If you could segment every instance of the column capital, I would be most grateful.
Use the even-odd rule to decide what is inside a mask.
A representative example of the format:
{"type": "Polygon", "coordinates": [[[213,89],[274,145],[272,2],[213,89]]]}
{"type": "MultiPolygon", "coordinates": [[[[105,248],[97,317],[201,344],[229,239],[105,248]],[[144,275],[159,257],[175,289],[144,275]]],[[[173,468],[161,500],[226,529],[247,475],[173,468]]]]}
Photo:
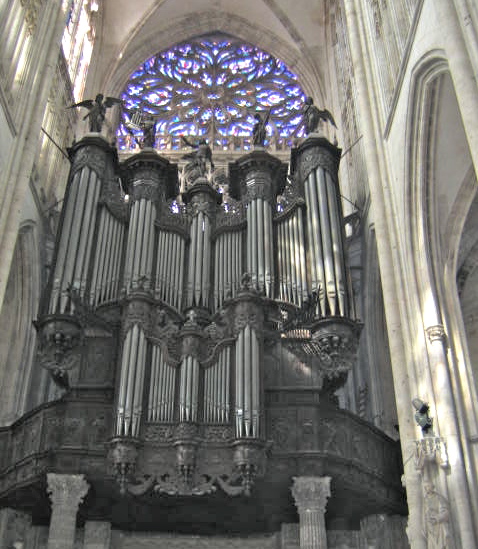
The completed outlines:
{"type": "Polygon", "coordinates": [[[297,508],[300,513],[310,511],[319,511],[324,512],[327,504],[327,500],[330,496],[330,485],[331,477],[304,477],[293,477],[293,484],[291,490],[297,508]]]}
{"type": "Polygon", "coordinates": [[[89,490],[89,485],[86,481],[83,475],[69,475],[65,474],[47,473],[47,482],[48,486],[47,491],[54,507],[57,507],[70,510],[76,514],[78,508],[89,490]]]}

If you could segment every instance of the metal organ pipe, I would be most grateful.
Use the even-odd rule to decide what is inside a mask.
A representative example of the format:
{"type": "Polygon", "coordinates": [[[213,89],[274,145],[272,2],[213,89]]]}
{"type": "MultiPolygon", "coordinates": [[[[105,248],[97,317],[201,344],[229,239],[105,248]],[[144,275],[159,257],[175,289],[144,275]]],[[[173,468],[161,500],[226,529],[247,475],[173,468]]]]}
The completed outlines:
{"type": "Polygon", "coordinates": [[[147,346],[147,342],[143,330],[139,330],[137,362],[135,370],[135,380],[133,400],[132,425],[132,436],[138,436],[139,434],[140,423],[142,411],[142,405],[144,381],[145,366],[147,346]]]}
{"type": "Polygon", "coordinates": [[[139,326],[136,323],[132,328],[130,352],[125,364],[124,364],[127,375],[125,410],[124,430],[123,434],[127,437],[130,433],[130,429],[132,420],[133,404],[134,391],[135,373],[138,357],[139,326]]]}
{"type": "Polygon", "coordinates": [[[148,407],[149,413],[149,421],[160,421],[169,422],[173,420],[174,406],[174,393],[176,369],[168,365],[164,360],[161,348],[154,344],[152,349],[151,382],[148,407]]]}
{"type": "Polygon", "coordinates": [[[317,286],[311,290],[318,292],[320,310],[319,314],[324,317],[326,313],[326,280],[324,266],[324,253],[322,243],[322,237],[319,222],[319,215],[317,189],[317,183],[316,174],[313,169],[310,174],[307,182],[309,190],[310,206],[310,212],[312,219],[312,228],[313,242],[314,246],[311,251],[316,266],[317,278],[317,286]]]}
{"type": "Polygon", "coordinates": [[[62,288],[62,278],[65,263],[65,259],[68,248],[68,243],[74,216],[76,212],[76,204],[79,187],[80,172],[76,172],[71,180],[65,211],[61,236],[56,261],[51,297],[50,300],[49,313],[55,313],[58,305],[58,301],[62,288]]]}
{"type": "Polygon", "coordinates": [[[257,234],[257,242],[258,246],[257,255],[257,266],[258,286],[261,290],[265,291],[265,274],[264,270],[265,264],[264,233],[264,221],[263,200],[259,197],[256,201],[256,212],[257,234]]]}
{"type": "Polygon", "coordinates": [[[103,263],[104,263],[103,268],[102,293],[103,294],[102,301],[108,301],[111,296],[111,284],[113,269],[114,248],[116,235],[114,218],[109,213],[107,239],[105,242],[104,256],[103,263]]]}
{"type": "Polygon", "coordinates": [[[338,199],[335,188],[335,185],[329,173],[325,172],[328,204],[332,234],[332,241],[335,275],[339,312],[342,317],[348,314],[347,307],[347,299],[345,283],[345,277],[346,277],[342,244],[342,228],[337,200],[338,199]]]}
{"type": "Polygon", "coordinates": [[[183,358],[180,368],[180,389],[179,412],[180,421],[197,421],[198,399],[199,377],[199,362],[194,356],[187,356],[183,358]]]}
{"type": "Polygon", "coordinates": [[[235,373],[235,405],[236,427],[236,437],[243,437],[244,403],[244,330],[240,330],[236,343],[236,359],[235,364],[236,368],[235,373]]]}
{"type": "Polygon", "coordinates": [[[90,304],[97,306],[99,301],[99,297],[101,278],[103,267],[105,240],[105,222],[107,210],[104,206],[100,209],[99,220],[99,224],[98,239],[93,266],[92,281],[90,291],[90,304]]]}
{"type": "Polygon", "coordinates": [[[142,400],[147,342],[143,331],[136,323],[128,330],[123,348],[121,367],[120,386],[118,403],[117,432],[117,436],[138,436],[142,409],[142,400]]]}
{"type": "Polygon", "coordinates": [[[77,259],[75,267],[75,272],[73,278],[73,287],[78,288],[81,296],[83,296],[85,291],[88,273],[89,261],[91,250],[95,225],[97,206],[101,185],[95,172],[91,170],[88,182],[88,187],[82,226],[78,246],[77,259]]]}
{"type": "Polygon", "coordinates": [[[336,301],[337,295],[335,275],[332,236],[327,196],[325,173],[324,169],[319,167],[316,171],[317,177],[317,192],[319,208],[321,232],[322,236],[322,241],[324,256],[324,268],[326,280],[326,290],[327,298],[331,315],[335,316],[337,312],[336,301]]]}
{"type": "Polygon", "coordinates": [[[259,429],[260,391],[260,354],[258,338],[254,329],[248,323],[240,332],[236,341],[236,378],[235,383],[236,387],[235,394],[236,437],[240,438],[245,437],[259,437],[259,429]]]}
{"type": "Polygon", "coordinates": [[[89,178],[91,170],[86,166],[82,171],[80,176],[78,193],[77,198],[75,212],[69,237],[69,241],[67,255],[65,259],[62,284],[62,291],[60,297],[60,312],[64,312],[69,299],[68,295],[66,291],[68,287],[73,281],[73,275],[77,259],[78,247],[84,214],[85,204],[88,187],[89,178]]]}
{"type": "Polygon", "coordinates": [[[68,288],[73,287],[83,296],[86,286],[90,262],[92,258],[91,250],[93,242],[93,233],[96,222],[96,206],[101,186],[101,181],[93,170],[86,166],[82,170],[75,173],[70,184],[70,189],[62,225],[62,233],[55,266],[52,291],[49,308],[50,313],[64,313],[69,302],[68,288]]]}
{"type": "Polygon", "coordinates": [[[195,248],[196,259],[195,280],[195,287],[194,296],[196,305],[201,305],[201,300],[202,280],[203,264],[206,259],[204,256],[204,234],[205,224],[203,212],[199,212],[197,218],[197,240],[195,248]]]}
{"type": "Polygon", "coordinates": [[[191,230],[189,252],[188,284],[187,286],[188,294],[188,305],[192,305],[194,300],[195,283],[196,261],[198,260],[196,251],[197,233],[198,228],[197,215],[192,219],[191,230]]]}

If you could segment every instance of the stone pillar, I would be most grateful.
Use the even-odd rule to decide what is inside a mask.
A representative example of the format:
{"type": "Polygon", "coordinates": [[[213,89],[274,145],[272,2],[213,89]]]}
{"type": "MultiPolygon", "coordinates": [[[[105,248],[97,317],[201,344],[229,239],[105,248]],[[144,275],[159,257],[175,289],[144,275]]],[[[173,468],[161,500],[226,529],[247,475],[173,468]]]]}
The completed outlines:
{"type": "Polygon", "coordinates": [[[299,515],[300,521],[300,549],[327,549],[327,541],[324,515],[328,497],[330,497],[330,485],[331,477],[293,477],[294,484],[291,489],[299,515]]]}
{"type": "Polygon", "coordinates": [[[109,522],[95,521],[87,521],[85,524],[84,545],[84,549],[110,549],[111,529],[111,525],[109,522]]]}
{"type": "Polygon", "coordinates": [[[52,514],[51,516],[47,549],[73,549],[75,540],[76,518],[78,509],[88,491],[89,487],[88,483],[84,480],[84,475],[72,475],[49,473],[47,477],[49,495],[52,502],[52,514]]]}

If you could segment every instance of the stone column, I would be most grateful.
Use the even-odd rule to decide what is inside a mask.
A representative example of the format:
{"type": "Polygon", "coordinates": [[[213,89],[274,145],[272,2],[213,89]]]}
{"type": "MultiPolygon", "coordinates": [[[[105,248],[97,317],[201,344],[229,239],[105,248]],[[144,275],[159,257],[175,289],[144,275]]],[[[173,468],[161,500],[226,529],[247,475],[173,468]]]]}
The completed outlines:
{"type": "Polygon", "coordinates": [[[95,521],[87,521],[85,524],[84,545],[84,549],[110,549],[111,525],[109,522],[95,521]]]}
{"type": "Polygon", "coordinates": [[[327,541],[324,515],[328,497],[330,497],[330,485],[331,477],[293,477],[294,484],[291,489],[299,515],[300,523],[300,549],[327,549],[327,541]]]}
{"type": "Polygon", "coordinates": [[[75,538],[76,518],[78,509],[88,491],[89,487],[88,483],[84,480],[84,475],[72,475],[49,473],[47,477],[48,486],[47,490],[50,496],[52,503],[52,514],[51,516],[47,549],[73,549],[75,538]]]}

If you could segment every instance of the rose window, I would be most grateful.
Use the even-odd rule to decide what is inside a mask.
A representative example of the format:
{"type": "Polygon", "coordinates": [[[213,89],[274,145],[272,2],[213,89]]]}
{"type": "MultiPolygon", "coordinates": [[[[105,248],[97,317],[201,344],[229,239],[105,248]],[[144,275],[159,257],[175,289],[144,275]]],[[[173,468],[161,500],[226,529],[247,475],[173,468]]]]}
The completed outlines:
{"type": "Polygon", "coordinates": [[[267,129],[268,138],[278,141],[302,135],[300,108],[306,97],[295,76],[282,61],[252,45],[225,36],[200,38],[179,44],[148,59],[134,71],[121,94],[125,107],[118,133],[119,146],[123,149],[133,146],[134,139],[127,136],[140,136],[140,130],[131,129],[131,120],[139,110],[151,114],[156,122],[156,148],[178,148],[181,135],[204,137],[214,146],[220,146],[252,135],[255,113],[270,114],[267,129]]]}

